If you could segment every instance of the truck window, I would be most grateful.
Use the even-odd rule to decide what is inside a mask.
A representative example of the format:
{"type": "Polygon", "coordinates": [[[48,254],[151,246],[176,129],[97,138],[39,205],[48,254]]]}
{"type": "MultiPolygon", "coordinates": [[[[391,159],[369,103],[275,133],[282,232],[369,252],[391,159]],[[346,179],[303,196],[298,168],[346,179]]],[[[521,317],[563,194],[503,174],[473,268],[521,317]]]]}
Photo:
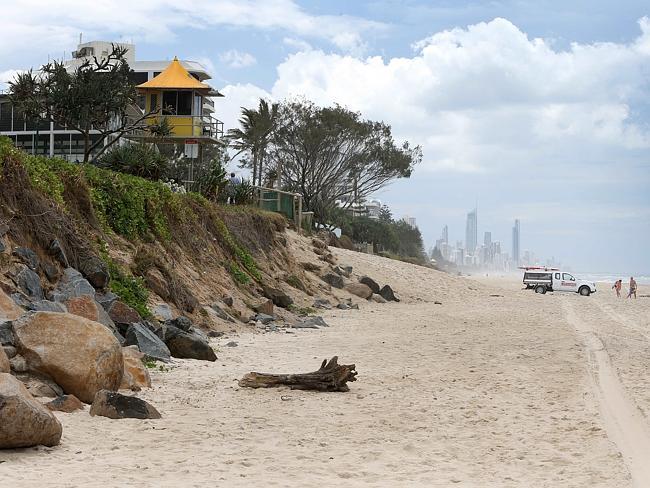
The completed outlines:
{"type": "Polygon", "coordinates": [[[560,273],[555,273],[555,279],[559,280],[560,278],[560,273]]]}
{"type": "Polygon", "coordinates": [[[572,275],[567,273],[563,273],[563,278],[561,279],[571,281],[575,281],[575,279],[572,275]]]}

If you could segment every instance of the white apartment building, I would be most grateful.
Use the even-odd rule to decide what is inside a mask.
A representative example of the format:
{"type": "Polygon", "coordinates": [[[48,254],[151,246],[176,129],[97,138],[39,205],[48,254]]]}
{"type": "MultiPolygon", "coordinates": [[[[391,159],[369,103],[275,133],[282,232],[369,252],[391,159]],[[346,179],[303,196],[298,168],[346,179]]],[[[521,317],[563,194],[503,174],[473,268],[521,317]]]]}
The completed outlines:
{"type": "MultiPolygon", "coordinates": [[[[10,137],[16,146],[30,153],[60,157],[73,161],[83,159],[83,141],[80,132],[49,122],[27,120],[12,104],[7,93],[0,92],[0,135],[10,137]]],[[[136,48],[134,44],[93,41],[78,45],[76,50],[72,52],[72,58],[64,63],[70,72],[87,60],[92,60],[93,56],[99,58],[106,57],[114,44],[127,48],[126,59],[132,70],[131,81],[138,85],[153,79],[166,69],[172,60],[144,61],[136,60],[136,48]]],[[[223,123],[215,117],[215,109],[214,98],[224,96],[216,90],[211,89],[207,96],[203,97],[200,112],[190,114],[201,127],[200,136],[192,136],[193,141],[198,138],[208,143],[216,142],[223,134],[223,123]]],[[[205,68],[196,61],[180,60],[181,65],[198,81],[203,82],[212,78],[205,68]]],[[[144,96],[141,95],[137,109],[144,111],[144,96]]]]}

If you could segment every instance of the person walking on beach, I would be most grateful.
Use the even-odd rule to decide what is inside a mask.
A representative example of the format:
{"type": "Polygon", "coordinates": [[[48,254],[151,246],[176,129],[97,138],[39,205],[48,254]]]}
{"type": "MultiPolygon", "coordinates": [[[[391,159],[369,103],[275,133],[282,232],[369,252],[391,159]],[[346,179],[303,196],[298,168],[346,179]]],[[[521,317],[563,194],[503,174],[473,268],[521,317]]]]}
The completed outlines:
{"type": "Polygon", "coordinates": [[[234,172],[232,172],[228,181],[227,195],[227,203],[234,205],[235,203],[236,188],[241,184],[241,178],[237,176],[234,172]]]}
{"type": "Polygon", "coordinates": [[[620,279],[616,281],[612,288],[615,289],[617,297],[618,298],[622,297],[621,296],[620,291],[621,293],[622,284],[622,280],[620,279]]]}
{"type": "Polygon", "coordinates": [[[632,294],[636,300],[637,296],[637,284],[633,277],[631,277],[630,280],[629,285],[629,289],[628,293],[627,298],[631,298],[632,294]]]}

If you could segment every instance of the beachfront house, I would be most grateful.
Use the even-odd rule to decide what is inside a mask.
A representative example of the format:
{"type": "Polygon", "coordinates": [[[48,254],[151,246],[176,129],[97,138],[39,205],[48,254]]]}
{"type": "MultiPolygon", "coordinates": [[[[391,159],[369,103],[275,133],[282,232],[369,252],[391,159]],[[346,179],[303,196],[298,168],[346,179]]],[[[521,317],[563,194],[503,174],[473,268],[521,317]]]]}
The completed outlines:
{"type": "MultiPolygon", "coordinates": [[[[71,72],[84,61],[107,56],[114,44],[127,48],[126,59],[132,69],[131,81],[141,87],[141,96],[137,107],[133,107],[135,116],[153,105],[161,108],[160,116],[167,116],[171,132],[162,142],[180,145],[188,157],[197,157],[202,144],[215,144],[223,134],[223,124],[215,116],[214,98],[224,96],[205,82],[212,77],[199,62],[186,60],[138,61],[135,56],[135,45],[126,43],[114,43],[99,41],[93,41],[78,45],[71,58],[64,63],[71,72]]],[[[83,136],[75,130],[49,122],[29,120],[12,105],[7,92],[0,92],[0,135],[10,137],[16,146],[29,153],[61,157],[71,161],[83,160],[83,136]]],[[[142,139],[148,137],[145,132],[129,134],[130,139],[142,139]]]]}

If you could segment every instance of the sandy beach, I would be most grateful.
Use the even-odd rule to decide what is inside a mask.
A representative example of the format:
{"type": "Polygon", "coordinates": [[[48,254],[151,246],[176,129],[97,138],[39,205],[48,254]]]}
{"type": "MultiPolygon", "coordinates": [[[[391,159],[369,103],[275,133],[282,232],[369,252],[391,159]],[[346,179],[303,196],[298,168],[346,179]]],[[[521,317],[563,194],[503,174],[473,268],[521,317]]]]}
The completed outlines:
{"type": "Polygon", "coordinates": [[[219,359],[214,363],[174,360],[168,370],[152,372],[154,387],[138,394],[160,409],[162,420],[116,420],[88,416],[88,409],[72,414],[56,413],[64,427],[61,446],[0,452],[0,485],[13,487],[204,486],[340,486],[609,487],[650,486],[650,470],[640,462],[650,451],[650,298],[618,301],[607,286],[588,298],[570,294],[537,295],[508,280],[462,278],[388,259],[335,249],[339,262],[392,285],[404,300],[398,304],[361,303],[360,310],[326,311],[323,315],[330,328],[269,333],[233,333],[215,340],[219,359]],[[347,393],[320,393],[282,389],[253,390],[239,387],[236,381],[249,371],[305,372],[317,369],[321,360],[338,354],[341,363],[355,363],[359,374],[347,393]],[[238,347],[224,346],[234,340],[238,347]]]}

